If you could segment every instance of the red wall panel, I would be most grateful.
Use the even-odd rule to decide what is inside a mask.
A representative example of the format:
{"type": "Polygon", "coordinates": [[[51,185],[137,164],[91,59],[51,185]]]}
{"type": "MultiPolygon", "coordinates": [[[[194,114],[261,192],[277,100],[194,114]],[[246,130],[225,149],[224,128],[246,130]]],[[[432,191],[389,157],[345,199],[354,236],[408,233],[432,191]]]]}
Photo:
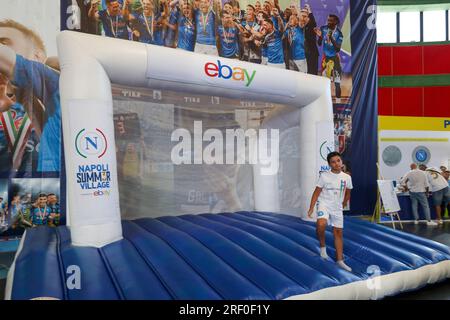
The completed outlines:
{"type": "Polygon", "coordinates": [[[423,88],[393,88],[393,116],[423,116],[423,88]]]}
{"type": "Polygon", "coordinates": [[[424,87],[424,116],[429,117],[450,117],[450,87],[424,87]]]}
{"type": "MultiPolygon", "coordinates": [[[[378,48],[378,76],[400,76],[419,75],[450,74],[450,44],[431,44],[433,45],[410,46],[382,46],[378,48]]],[[[379,115],[409,116],[430,117],[450,117],[450,86],[444,87],[394,88],[378,88],[378,103],[379,115]]]]}
{"type": "Polygon", "coordinates": [[[392,67],[392,47],[379,47],[378,50],[378,75],[381,76],[389,76],[393,74],[392,67]]]}
{"type": "Polygon", "coordinates": [[[393,89],[391,88],[379,88],[378,91],[378,113],[379,115],[392,116],[393,114],[393,89]]]}
{"type": "Polygon", "coordinates": [[[450,45],[431,45],[423,47],[424,63],[424,74],[450,74],[450,45]]]}
{"type": "Polygon", "coordinates": [[[393,75],[416,75],[423,74],[422,57],[422,46],[400,46],[398,47],[393,47],[393,75]]]}

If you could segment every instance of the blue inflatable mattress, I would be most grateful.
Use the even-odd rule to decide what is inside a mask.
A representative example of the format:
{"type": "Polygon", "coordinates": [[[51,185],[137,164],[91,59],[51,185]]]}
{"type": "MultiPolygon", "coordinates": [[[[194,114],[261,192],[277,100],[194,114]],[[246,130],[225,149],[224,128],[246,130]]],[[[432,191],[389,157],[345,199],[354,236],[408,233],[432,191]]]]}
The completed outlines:
{"type": "Polygon", "coordinates": [[[329,260],[322,259],[319,255],[319,245],[315,235],[315,224],[289,215],[257,212],[239,212],[233,213],[169,216],[123,221],[123,239],[100,248],[72,246],[68,227],[51,228],[43,227],[27,230],[10,272],[7,287],[7,298],[14,299],[52,298],[61,299],[247,299],[378,299],[384,296],[417,289],[429,283],[437,282],[450,277],[450,248],[442,244],[354,218],[345,218],[344,240],[344,252],[346,263],[354,269],[351,273],[338,268],[335,262],[332,230],[328,228],[326,237],[329,260]]]}

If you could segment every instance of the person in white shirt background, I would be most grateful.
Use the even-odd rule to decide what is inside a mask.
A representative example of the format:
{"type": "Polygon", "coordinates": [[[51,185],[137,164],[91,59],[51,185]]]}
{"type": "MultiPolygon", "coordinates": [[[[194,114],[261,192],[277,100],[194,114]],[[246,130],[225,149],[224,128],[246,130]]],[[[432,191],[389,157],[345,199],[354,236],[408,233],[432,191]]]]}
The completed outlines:
{"type": "MultiPolygon", "coordinates": [[[[442,173],[441,173],[444,178],[448,183],[448,184],[450,188],[450,170],[445,167],[441,167],[442,173]]],[[[441,215],[444,215],[446,210],[446,208],[450,216],[450,201],[445,205],[441,205],[441,215]]]]}
{"type": "Polygon", "coordinates": [[[426,172],[427,174],[428,181],[430,185],[431,190],[433,199],[433,204],[434,204],[438,221],[438,224],[442,224],[441,205],[446,206],[450,201],[450,191],[449,187],[448,182],[441,174],[439,170],[435,168],[427,168],[426,172]]]}
{"type": "Polygon", "coordinates": [[[317,203],[317,215],[316,230],[320,245],[320,254],[322,258],[327,259],[325,235],[326,226],[329,222],[333,228],[334,242],[336,253],[336,262],[338,266],[351,273],[352,269],[344,263],[343,250],[343,208],[345,208],[350,198],[352,186],[352,180],[350,176],[342,171],[342,158],[339,152],[332,152],[326,157],[331,170],[322,173],[319,178],[318,182],[312,197],[308,215],[311,218],[317,203]]]}
{"type": "Polygon", "coordinates": [[[414,223],[417,224],[419,223],[418,205],[420,203],[427,221],[427,225],[436,226],[437,222],[431,221],[430,210],[428,202],[427,195],[429,192],[429,184],[428,180],[427,175],[424,171],[420,170],[414,162],[410,166],[411,171],[408,172],[401,180],[401,185],[405,186],[409,192],[411,203],[412,211],[414,219],[414,223]]]}

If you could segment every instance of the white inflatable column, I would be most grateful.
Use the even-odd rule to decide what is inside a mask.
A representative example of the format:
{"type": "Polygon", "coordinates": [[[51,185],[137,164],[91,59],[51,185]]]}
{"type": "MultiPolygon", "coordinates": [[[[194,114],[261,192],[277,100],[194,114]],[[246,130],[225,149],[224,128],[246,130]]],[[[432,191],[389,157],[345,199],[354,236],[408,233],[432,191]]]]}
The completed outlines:
{"type": "Polygon", "coordinates": [[[109,78],[101,64],[95,59],[86,54],[81,46],[77,44],[73,37],[63,38],[68,35],[63,33],[58,38],[58,48],[61,66],[60,88],[66,169],[68,212],[68,223],[70,227],[73,245],[100,247],[122,238],[116,159],[111,86],[109,78]]]}
{"type": "Polygon", "coordinates": [[[300,210],[302,218],[307,219],[307,212],[309,208],[311,197],[317,182],[319,172],[321,168],[327,166],[326,157],[329,151],[334,151],[333,113],[330,89],[329,85],[320,97],[308,105],[300,109],[300,118],[299,137],[300,153],[299,157],[300,167],[300,172],[301,206],[300,210]]]}

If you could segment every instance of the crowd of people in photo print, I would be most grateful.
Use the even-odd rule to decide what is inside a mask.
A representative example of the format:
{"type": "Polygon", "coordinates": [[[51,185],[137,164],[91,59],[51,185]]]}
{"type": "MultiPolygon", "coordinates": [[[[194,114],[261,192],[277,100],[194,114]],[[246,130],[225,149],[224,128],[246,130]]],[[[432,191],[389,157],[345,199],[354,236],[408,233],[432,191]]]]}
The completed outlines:
{"type": "Polygon", "coordinates": [[[247,2],[245,7],[241,6],[239,0],[154,0],[91,0],[86,9],[90,26],[89,32],[103,35],[109,37],[131,40],[140,42],[240,60],[317,75],[322,75],[332,79],[335,89],[335,97],[340,99],[342,71],[340,53],[344,37],[339,16],[331,12],[324,21],[316,21],[310,5],[299,6],[299,2],[294,2],[284,9],[280,7],[278,0],[259,0],[247,2]],[[319,47],[323,55],[319,57],[319,47]]]}
{"type": "Polygon", "coordinates": [[[61,224],[61,216],[59,198],[59,179],[30,179],[25,178],[21,179],[12,179],[8,189],[8,184],[6,180],[2,179],[0,183],[0,213],[0,233],[11,230],[13,234],[16,230],[21,230],[25,228],[41,226],[50,226],[55,227],[61,224]],[[10,200],[8,203],[8,193],[10,200]]]}

